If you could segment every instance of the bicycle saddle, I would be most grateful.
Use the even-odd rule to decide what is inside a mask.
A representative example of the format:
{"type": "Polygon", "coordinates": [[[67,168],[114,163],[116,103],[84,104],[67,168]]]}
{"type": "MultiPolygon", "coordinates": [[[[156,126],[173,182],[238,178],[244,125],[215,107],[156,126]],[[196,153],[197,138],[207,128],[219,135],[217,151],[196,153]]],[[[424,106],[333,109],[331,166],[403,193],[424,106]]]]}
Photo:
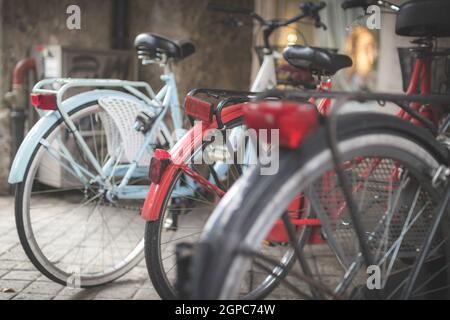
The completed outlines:
{"type": "Polygon", "coordinates": [[[403,36],[426,37],[450,37],[450,20],[448,16],[450,12],[450,1],[446,0],[417,0],[405,3],[401,6],[396,19],[396,34],[403,36]]]}
{"type": "Polygon", "coordinates": [[[352,66],[352,59],[346,55],[334,53],[329,50],[321,48],[301,46],[302,45],[294,45],[286,48],[283,53],[284,58],[293,66],[297,68],[305,68],[320,74],[332,75],[341,69],[352,66]]]}
{"type": "Polygon", "coordinates": [[[168,58],[172,58],[180,60],[185,58],[191,55],[195,52],[195,48],[194,44],[188,41],[179,41],[171,40],[162,36],[156,34],[150,33],[143,33],[138,35],[135,39],[135,46],[138,51],[138,54],[143,53],[152,57],[154,57],[158,54],[165,54],[168,58]]]}

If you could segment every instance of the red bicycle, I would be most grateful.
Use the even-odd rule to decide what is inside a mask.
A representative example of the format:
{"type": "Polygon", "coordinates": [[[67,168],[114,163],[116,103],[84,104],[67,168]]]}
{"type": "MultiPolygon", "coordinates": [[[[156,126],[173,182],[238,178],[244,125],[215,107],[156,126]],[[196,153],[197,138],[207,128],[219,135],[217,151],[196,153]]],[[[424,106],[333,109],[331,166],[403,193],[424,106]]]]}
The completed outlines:
{"type": "MultiPolygon", "coordinates": [[[[145,235],[146,260],[150,276],[155,288],[163,299],[174,299],[177,295],[176,282],[176,258],[175,253],[176,245],[181,242],[197,243],[206,221],[221,199],[235,181],[252,166],[255,153],[249,150],[259,144],[250,142],[255,138],[245,130],[243,116],[243,110],[250,100],[256,97],[256,93],[203,89],[196,89],[187,96],[185,103],[185,111],[193,123],[193,127],[169,152],[160,150],[156,152],[150,166],[151,186],[142,211],[142,217],[147,221],[145,235]]],[[[331,76],[340,69],[351,66],[351,59],[328,50],[298,46],[288,48],[284,54],[287,60],[302,70],[317,74],[321,80],[315,83],[319,92],[331,90],[331,76]],[[301,65],[297,65],[295,60],[290,57],[295,52],[300,53],[304,58],[301,65]],[[313,56],[320,57],[322,63],[316,64],[313,56]]],[[[272,278],[260,281],[255,278],[255,282],[249,283],[249,298],[263,297],[273,284],[272,278]]],[[[328,108],[330,100],[322,98],[318,105],[318,109],[325,113],[328,108]]],[[[316,109],[311,99],[308,107],[316,109]]]]}
{"type": "MultiPolygon", "coordinates": [[[[185,104],[185,112],[194,120],[199,121],[170,152],[158,150],[152,160],[150,171],[152,182],[142,213],[143,218],[148,221],[146,231],[146,256],[152,280],[162,298],[175,298],[175,247],[180,242],[197,242],[208,217],[231,186],[252,164],[238,156],[237,145],[251,148],[250,139],[244,131],[243,120],[243,111],[254,94],[202,89],[196,89],[187,96],[185,104]],[[208,164],[198,162],[200,153],[213,161],[208,164]],[[216,103],[206,101],[205,96],[216,98],[228,97],[216,103]],[[209,138],[209,132],[217,128],[214,144],[209,138]],[[227,156],[234,161],[225,161],[227,156]],[[238,132],[241,137],[234,137],[238,132]],[[224,171],[224,164],[228,165],[224,171]],[[203,99],[198,99],[201,94],[203,99]],[[215,143],[220,140],[220,144],[215,143]]],[[[309,66],[310,70],[332,74],[340,69],[351,65],[351,59],[322,49],[314,49],[306,47],[291,47],[286,50],[285,55],[288,60],[292,50],[303,51],[308,55],[312,51],[322,54],[324,59],[342,58],[341,65],[329,71],[314,69],[319,66],[309,66]]],[[[271,285],[270,281],[263,281],[259,283],[253,283],[250,297],[254,298],[261,297],[271,285]]],[[[318,84],[318,92],[330,90],[331,86],[330,78],[326,77],[318,84]]],[[[330,103],[330,99],[321,99],[317,109],[326,112],[330,103]]],[[[307,107],[316,109],[311,101],[307,107]]]]}

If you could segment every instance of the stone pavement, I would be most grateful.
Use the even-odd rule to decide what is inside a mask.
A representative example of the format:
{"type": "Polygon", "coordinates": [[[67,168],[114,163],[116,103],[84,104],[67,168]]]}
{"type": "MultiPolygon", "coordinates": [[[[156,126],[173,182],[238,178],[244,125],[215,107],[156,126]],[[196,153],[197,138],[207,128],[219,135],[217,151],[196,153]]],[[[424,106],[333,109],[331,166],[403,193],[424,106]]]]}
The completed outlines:
{"type": "MultiPolygon", "coordinates": [[[[22,248],[16,230],[14,215],[14,197],[0,197],[0,300],[20,299],[25,300],[61,300],[109,300],[113,299],[122,300],[129,299],[142,300],[159,298],[150,281],[144,261],[140,262],[137,266],[125,275],[112,283],[92,289],[73,289],[58,284],[43,276],[31,263],[22,248]]],[[[42,228],[37,228],[32,231],[43,231],[39,233],[44,236],[48,234],[52,235],[49,248],[53,250],[52,244],[56,243],[55,252],[59,255],[59,251],[62,247],[64,251],[73,251],[69,245],[72,240],[68,237],[66,233],[79,233],[83,236],[82,228],[75,227],[68,232],[56,232],[56,239],[54,229],[63,228],[56,220],[51,220],[51,223],[45,223],[42,228]]],[[[322,246],[314,246],[314,252],[307,254],[316,257],[321,257],[321,261],[326,261],[320,266],[323,281],[335,281],[339,269],[333,259],[328,259],[329,252],[321,250],[322,246]]],[[[187,215],[179,218],[189,218],[191,227],[187,221],[182,223],[186,228],[180,231],[191,233],[204,217],[199,211],[195,216],[187,215]]],[[[269,299],[283,299],[292,298],[292,293],[284,286],[280,286],[270,294],[269,299]]],[[[57,212],[58,216],[64,214],[54,208],[59,207],[57,198],[52,200],[45,198],[46,202],[42,212],[57,212]]],[[[286,246],[268,246],[263,250],[269,250],[266,254],[278,257],[283,256],[286,252],[286,246]]],[[[308,291],[306,284],[300,280],[292,278],[290,283],[308,291]]],[[[174,270],[169,258],[174,255],[169,251],[163,260],[169,263],[170,270],[174,270]]],[[[250,286],[259,279],[252,276],[250,282],[243,287],[250,286]]],[[[65,208],[70,208],[70,202],[61,200],[65,208]]],[[[89,252],[90,245],[79,245],[89,252]]],[[[66,216],[64,226],[71,225],[66,216]]],[[[94,247],[98,248],[98,242],[93,239],[94,247]]],[[[139,238],[142,230],[134,232],[139,238]]],[[[255,277],[267,275],[257,272],[255,277]]],[[[78,216],[84,212],[77,211],[78,216]]],[[[128,229],[134,225],[126,225],[128,229]]],[[[99,252],[96,248],[93,253],[99,252]]],[[[140,225],[140,219],[136,224],[140,225]]],[[[76,259],[79,255],[73,255],[76,259]]],[[[176,238],[181,235],[177,234],[176,238]]]]}
{"type": "Polygon", "coordinates": [[[53,299],[58,300],[73,300],[77,299],[88,300],[95,299],[99,300],[122,299],[134,299],[138,300],[147,299],[159,299],[159,297],[153,288],[148,276],[144,260],[128,274],[110,284],[98,288],[90,289],[71,289],[55,283],[45,277],[30,263],[21,246],[18,237],[15,226],[14,217],[14,199],[11,197],[0,197],[0,300],[8,300],[12,299],[25,300],[49,300],[53,299]]]}

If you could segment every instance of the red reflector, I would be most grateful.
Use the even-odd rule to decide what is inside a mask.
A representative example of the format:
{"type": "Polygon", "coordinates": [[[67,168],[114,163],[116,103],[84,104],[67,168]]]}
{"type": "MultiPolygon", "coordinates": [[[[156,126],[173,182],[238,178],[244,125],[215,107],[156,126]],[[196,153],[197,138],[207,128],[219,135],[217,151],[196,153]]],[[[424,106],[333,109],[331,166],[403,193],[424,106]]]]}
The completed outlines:
{"type": "Polygon", "coordinates": [[[249,104],[243,107],[246,126],[257,130],[262,129],[279,129],[280,145],[290,148],[296,148],[318,124],[317,113],[315,106],[308,103],[300,103],[281,101],[266,101],[262,102],[249,104]]]}
{"type": "Polygon", "coordinates": [[[185,112],[190,116],[191,116],[196,119],[209,123],[212,121],[213,111],[213,104],[199,99],[191,96],[187,96],[185,102],[185,112]]]}
{"type": "Polygon", "coordinates": [[[54,95],[40,94],[32,94],[30,95],[31,99],[31,102],[33,106],[39,109],[46,110],[56,110],[57,103],[56,102],[56,96],[54,95]]]}
{"type": "Polygon", "coordinates": [[[164,171],[170,163],[170,153],[164,150],[158,149],[156,149],[150,163],[149,177],[152,183],[157,184],[159,183],[164,172],[164,171]]]}

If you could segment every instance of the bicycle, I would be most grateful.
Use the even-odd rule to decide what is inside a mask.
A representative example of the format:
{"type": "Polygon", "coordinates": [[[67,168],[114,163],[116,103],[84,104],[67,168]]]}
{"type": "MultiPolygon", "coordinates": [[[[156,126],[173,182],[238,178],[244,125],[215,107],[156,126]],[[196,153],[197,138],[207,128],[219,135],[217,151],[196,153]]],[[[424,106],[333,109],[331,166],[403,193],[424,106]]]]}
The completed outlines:
{"type": "Polygon", "coordinates": [[[178,137],[173,137],[164,119],[166,114],[170,112],[173,127],[180,134],[184,125],[179,105],[175,77],[170,68],[171,61],[184,59],[194,53],[195,49],[192,43],[175,41],[153,34],[141,34],[135,39],[139,57],[144,64],[157,63],[165,70],[161,78],[166,85],[156,94],[148,83],[141,82],[101,79],[48,79],[38,82],[33,89],[31,99],[41,117],[25,138],[14,160],[8,182],[16,185],[15,215],[20,241],[28,257],[38,270],[52,280],[63,285],[86,287],[97,286],[114,280],[126,273],[143,259],[142,230],[138,215],[149,184],[147,176],[149,160],[155,147],[165,148],[173,145],[178,137]],[[88,91],[68,97],[73,89],[83,89],[88,91]]]}
{"type": "MultiPolygon", "coordinates": [[[[170,152],[160,152],[153,158],[150,170],[153,178],[149,193],[142,211],[142,216],[146,221],[145,244],[147,268],[155,288],[162,299],[175,299],[178,291],[175,282],[175,247],[180,241],[195,243],[203,228],[206,220],[220,199],[240,175],[244,174],[251,164],[251,156],[256,154],[253,148],[257,143],[242,130],[242,109],[255,94],[251,92],[242,93],[205,89],[196,89],[187,96],[185,103],[186,113],[195,120],[201,120],[170,152]],[[220,130],[219,134],[214,136],[215,140],[222,142],[218,147],[207,138],[207,132],[214,129],[220,130]],[[229,175],[222,176],[221,172],[215,172],[217,163],[227,163],[229,175]],[[197,154],[207,153],[209,158],[215,158],[212,163],[196,162],[197,154]],[[249,146],[249,152],[239,152],[239,146],[244,147],[249,146]],[[181,192],[180,185],[185,187],[186,193],[181,192]],[[224,159],[235,159],[230,163],[224,159]],[[221,100],[225,95],[229,97],[221,100]],[[210,157],[211,153],[216,157],[210,157]]],[[[351,59],[322,49],[298,46],[287,49],[284,55],[288,60],[292,51],[300,51],[305,55],[316,54],[325,60],[336,61],[338,65],[325,67],[325,73],[318,86],[318,90],[325,91],[331,88],[331,76],[340,69],[352,65],[351,59]]],[[[269,38],[275,28],[311,15],[318,19],[318,14],[303,14],[283,22],[277,20],[264,22],[270,32],[265,32],[266,53],[269,59],[271,52],[269,38]]],[[[256,285],[247,298],[254,298],[263,295],[272,286],[270,282],[256,285]]],[[[329,105],[329,100],[324,99],[318,107],[325,113],[329,105]]],[[[323,4],[309,6],[309,12],[319,12],[323,4]]],[[[323,71],[313,64],[299,69],[306,70],[323,71]]],[[[235,8],[227,12],[238,12],[235,8]]],[[[265,21],[260,18],[254,18],[258,21],[265,21]]],[[[316,25],[322,26],[321,22],[316,25]]]]}
{"type": "MultiPolygon", "coordinates": [[[[396,32],[401,35],[423,37],[416,49],[417,56],[407,95],[354,93],[272,92],[266,96],[275,95],[286,101],[257,103],[244,114],[253,128],[280,128],[280,136],[285,136],[280,153],[280,171],[274,176],[261,176],[255,169],[236,183],[223,199],[213,214],[192,259],[191,273],[183,269],[180,274],[191,274],[191,298],[204,299],[231,299],[245,296],[245,292],[241,292],[248,271],[254,266],[289,290],[284,296],[291,294],[298,298],[316,299],[331,298],[375,299],[448,298],[449,269],[448,264],[448,219],[444,217],[448,207],[449,194],[447,170],[449,160],[446,133],[449,118],[440,116],[439,111],[447,111],[450,100],[447,96],[430,94],[431,58],[442,53],[432,51],[431,37],[450,36],[450,26],[438,12],[448,10],[450,4],[440,1],[418,1],[405,3],[398,10],[396,32]],[[397,117],[379,114],[352,114],[337,116],[339,107],[351,100],[358,101],[392,101],[402,109],[397,117]],[[301,101],[310,97],[337,99],[329,118],[319,118],[314,110],[306,108],[301,101]],[[291,247],[283,256],[274,258],[259,252],[272,239],[272,245],[291,247]],[[283,130],[282,122],[276,118],[275,110],[299,125],[299,129],[283,130]],[[370,283],[365,268],[378,271],[379,283],[370,283]],[[263,114],[275,116],[275,124],[264,122],[263,114]],[[420,11],[421,20],[412,19],[420,11]],[[293,134],[297,133],[297,139],[291,144],[293,134]],[[420,87],[420,95],[414,93],[420,87]]],[[[346,1],[347,6],[369,6],[374,1],[346,1]]]]}

